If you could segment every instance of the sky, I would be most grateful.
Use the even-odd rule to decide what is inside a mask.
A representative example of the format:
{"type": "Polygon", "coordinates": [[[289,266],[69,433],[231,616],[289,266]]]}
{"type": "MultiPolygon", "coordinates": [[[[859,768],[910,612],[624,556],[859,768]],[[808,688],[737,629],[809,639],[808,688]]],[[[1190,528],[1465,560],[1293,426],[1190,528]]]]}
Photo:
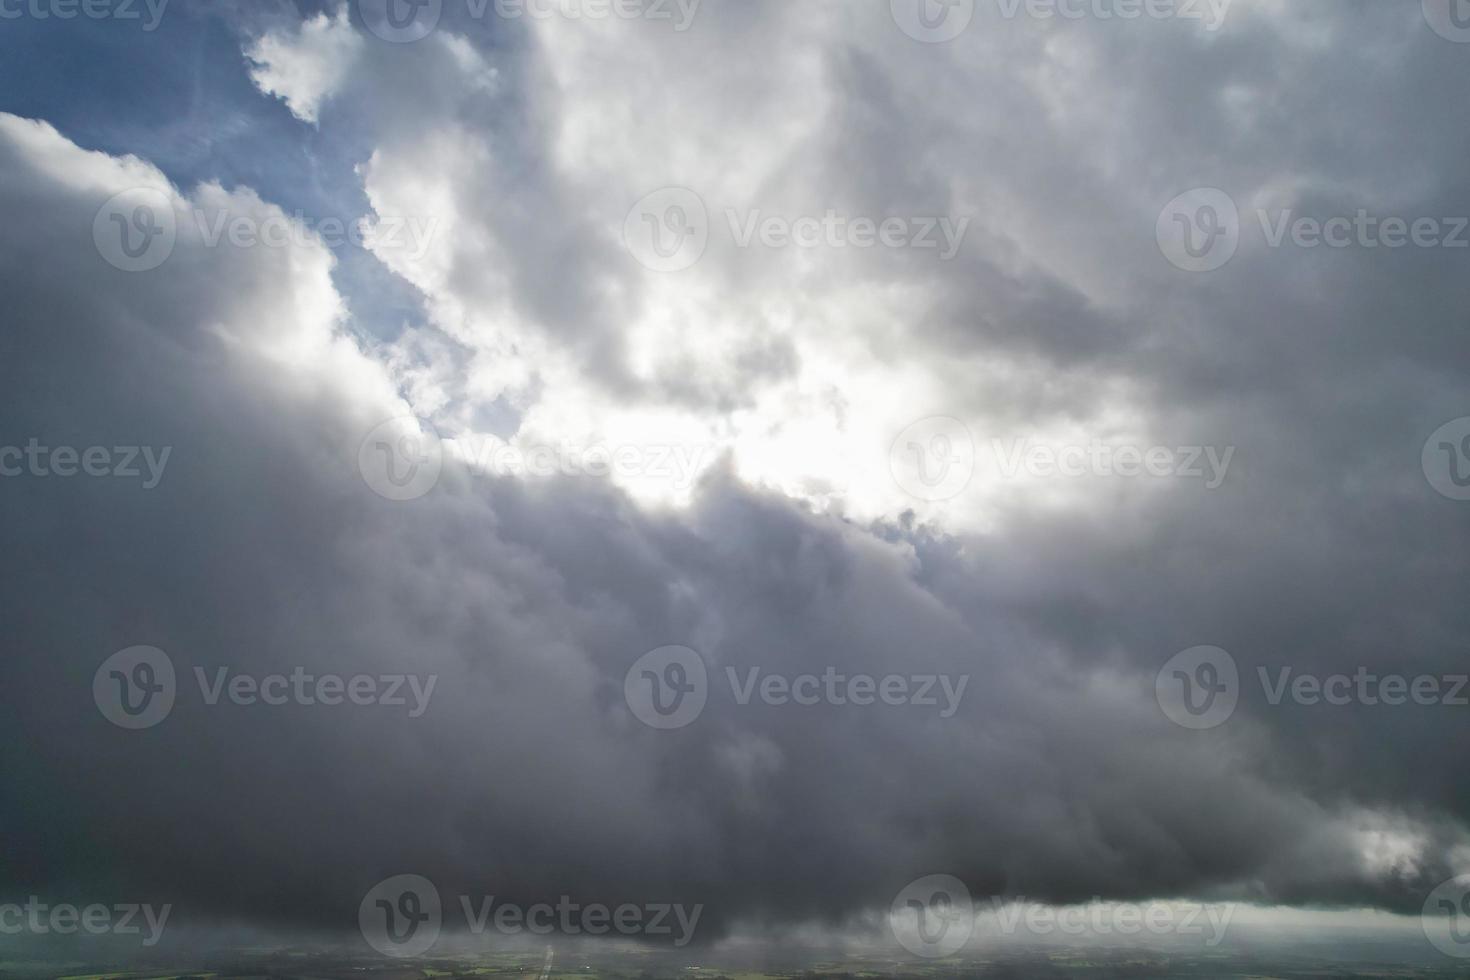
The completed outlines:
{"type": "Polygon", "coordinates": [[[701,909],[686,940],[881,926],[918,957],[951,953],[924,919],[965,903],[1232,903],[1255,913],[1401,916],[1447,956],[1470,956],[1469,658],[1470,304],[1470,7],[1461,0],[399,0],[303,1],[0,0],[0,545],[11,558],[0,603],[7,681],[0,696],[0,932],[85,950],[90,931],[38,927],[3,903],[171,906],[171,929],[348,935],[392,956],[429,897],[452,932],[462,900],[701,909]]]}

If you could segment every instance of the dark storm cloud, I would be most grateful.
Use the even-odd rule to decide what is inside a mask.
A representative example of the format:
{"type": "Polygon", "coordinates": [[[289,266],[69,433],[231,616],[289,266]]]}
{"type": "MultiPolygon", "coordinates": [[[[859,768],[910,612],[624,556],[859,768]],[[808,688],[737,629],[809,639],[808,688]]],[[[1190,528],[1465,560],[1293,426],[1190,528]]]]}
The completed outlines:
{"type": "MultiPolygon", "coordinates": [[[[1224,488],[1099,498],[1086,512],[1006,511],[990,533],[958,536],[899,520],[868,526],[821,514],[715,470],[686,511],[649,511],[596,481],[492,479],[450,464],[431,495],[401,504],[374,496],[357,471],[357,445],[400,405],[384,370],[345,336],[324,262],[266,250],[205,249],[184,240],[161,274],[123,274],[101,261],[89,234],[98,205],[137,177],[12,117],[0,129],[0,273],[5,285],[3,444],[172,446],[169,466],[155,490],[104,479],[0,479],[0,542],[12,560],[0,607],[8,674],[0,723],[0,807],[7,844],[0,895],[174,902],[179,921],[351,930],[362,894],[389,874],[422,873],[446,896],[494,894],[508,901],[702,902],[704,939],[737,921],[842,920],[886,905],[909,879],[937,871],[958,875],[976,892],[1058,901],[1178,895],[1416,910],[1463,845],[1470,790],[1453,754],[1465,741],[1466,709],[1274,706],[1248,696],[1229,725],[1202,733],[1173,726],[1153,703],[1154,672],[1175,652],[1205,642],[1231,650],[1248,678],[1259,664],[1319,671],[1465,672],[1466,512],[1424,483],[1418,451],[1437,424],[1470,411],[1464,383],[1463,260],[1457,253],[1242,254],[1212,277],[1190,277],[1164,262],[1150,236],[1159,205],[1193,184],[1228,185],[1243,206],[1284,174],[1359,189],[1397,214],[1464,214],[1465,106],[1442,98],[1470,73],[1470,54],[1384,4],[1311,4],[1325,43],[1263,3],[1207,44],[1160,24],[1073,34],[1119,89],[1077,109],[1099,128],[1055,117],[1019,80],[970,117],[957,111],[968,49],[850,47],[822,63],[844,98],[831,129],[793,151],[794,199],[838,156],[864,159],[836,185],[867,210],[1004,200],[974,254],[939,273],[857,256],[844,268],[875,282],[917,280],[935,296],[893,351],[918,359],[1023,357],[1054,384],[1038,391],[953,390],[954,406],[1009,421],[1087,413],[1105,378],[1123,377],[1145,394],[1166,438],[1240,447],[1224,488]],[[724,669],[969,676],[954,716],[908,707],[737,705],[724,688],[724,669]],[[383,707],[205,705],[192,671],[308,672],[436,675],[432,702],[420,718],[383,707]],[[642,653],[672,643],[699,650],[715,687],[703,716],[681,731],[650,731],[624,705],[623,675],[642,653]],[[146,732],[120,731],[92,703],[92,674],[110,653],[139,643],[163,648],[179,670],[180,698],[168,719],[146,732]],[[1415,839],[1414,861],[1380,868],[1365,857],[1365,835],[1387,830],[1415,839]],[[1246,124],[1226,118],[1220,93],[1237,82],[1274,95],[1246,124]],[[1055,268],[1011,260],[1066,240],[1055,268]],[[950,82],[940,100],[918,98],[927,70],[950,82]]],[[[606,206],[559,176],[531,111],[554,98],[490,93],[449,97],[445,82],[394,90],[434,61],[425,46],[400,59],[367,101],[391,151],[494,108],[505,157],[441,176],[470,222],[445,290],[486,302],[501,288],[572,348],[612,334],[622,307],[601,305],[608,243],[545,217],[606,206]],[[479,281],[477,220],[518,256],[494,283],[479,281]]],[[[724,276],[756,287],[778,261],[740,255],[724,276]]],[[[1043,46],[1034,25],[1003,24],[1022,64],[1043,46]]],[[[1328,214],[1374,203],[1346,193],[1313,202],[1328,214]]],[[[971,36],[966,43],[1000,52],[1007,38],[971,36]]]]}

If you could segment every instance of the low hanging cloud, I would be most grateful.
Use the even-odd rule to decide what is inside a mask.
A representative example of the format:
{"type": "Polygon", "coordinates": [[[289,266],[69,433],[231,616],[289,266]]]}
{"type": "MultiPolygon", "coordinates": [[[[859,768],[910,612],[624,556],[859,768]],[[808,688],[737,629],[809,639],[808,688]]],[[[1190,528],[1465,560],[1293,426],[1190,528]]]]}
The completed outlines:
{"type": "Polygon", "coordinates": [[[360,142],[362,191],[376,213],[434,229],[411,251],[364,239],[383,267],[421,292],[424,316],[391,340],[367,339],[331,248],[309,233],[269,246],[210,240],[196,214],[300,223],[249,186],[177,186],[145,159],[89,151],[42,121],[0,115],[0,266],[8,307],[1,362],[7,446],[46,446],[46,468],[0,479],[12,583],[0,596],[11,676],[0,724],[7,859],[0,895],[173,903],[175,922],[352,932],[363,896],[391,875],[423,875],[446,899],[702,906],[697,942],[739,925],[842,924],[885,909],[908,881],[942,871],[973,892],[1059,903],[1177,897],[1418,912],[1432,888],[1465,868],[1470,787],[1450,760],[1468,717],[1450,692],[1465,667],[1465,511],[1425,478],[1435,430],[1467,409],[1461,256],[1449,249],[1284,249],[1250,237],[1257,210],[1442,217],[1466,211],[1464,106],[1422,95],[1451,89],[1470,61],[1405,5],[1234,3],[1222,24],[1009,19],[986,10],[945,46],[909,38],[885,6],[705,2],[685,31],[639,19],[474,19],[449,4],[433,33],[407,44],[382,39],[354,5],[242,37],[242,71],[303,122],[360,142]],[[722,231],[725,213],[970,220],[951,259],[916,249],[743,244],[722,231]],[[1244,216],[1232,261],[1208,274],[1176,269],[1155,239],[1160,210],[1183,190],[1221,187],[1244,216]],[[625,238],[640,199],[667,186],[692,191],[711,219],[706,251],[683,271],[649,269],[625,238]],[[1234,698],[1209,718],[1161,695],[1171,657],[1199,648],[1178,670],[1207,688],[1235,670],[1234,698]],[[163,718],[99,710],[113,675],[159,685],[164,662],[174,678],[163,718]],[[951,494],[893,464],[918,446],[944,444],[974,471],[951,494]],[[87,475],[88,448],[134,447],[147,480],[87,475]],[[1434,702],[1383,698],[1387,675],[1436,679],[1434,702]],[[546,445],[578,447],[577,467],[520,465],[546,445]],[[521,464],[498,470],[487,447],[514,446],[521,464]]]}

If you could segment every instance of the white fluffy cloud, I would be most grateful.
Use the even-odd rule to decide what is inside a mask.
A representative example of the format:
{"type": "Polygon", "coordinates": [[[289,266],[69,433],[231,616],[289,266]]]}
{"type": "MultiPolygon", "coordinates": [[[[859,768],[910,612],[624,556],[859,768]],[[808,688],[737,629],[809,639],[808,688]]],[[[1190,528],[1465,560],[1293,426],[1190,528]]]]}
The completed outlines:
{"type": "Polygon", "coordinates": [[[334,95],[350,72],[363,47],[362,40],[350,23],[345,6],[332,18],[323,13],[302,22],[294,33],[265,33],[249,45],[245,53],[252,63],[251,78],[262,91],[283,99],[294,115],[306,122],[317,124],[321,106],[334,95]]]}

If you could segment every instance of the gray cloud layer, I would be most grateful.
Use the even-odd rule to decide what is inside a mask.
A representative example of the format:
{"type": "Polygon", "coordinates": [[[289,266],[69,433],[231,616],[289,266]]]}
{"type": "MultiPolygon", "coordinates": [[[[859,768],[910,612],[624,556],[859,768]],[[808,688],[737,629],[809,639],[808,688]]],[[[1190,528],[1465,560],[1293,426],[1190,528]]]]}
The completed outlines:
{"type": "MultiPolygon", "coordinates": [[[[1277,706],[1247,696],[1229,725],[1200,733],[1173,726],[1154,703],[1154,672],[1177,651],[1203,643],[1228,648],[1251,679],[1260,665],[1318,672],[1465,673],[1467,509],[1432,492],[1419,469],[1424,438],[1469,408],[1464,251],[1276,252],[1248,246],[1220,273],[1191,277],[1162,262],[1152,237],[1158,207],[1188,186],[1227,186],[1241,203],[1283,199],[1311,213],[1465,214],[1470,50],[1426,30],[1415,3],[1260,3],[1207,37],[1178,24],[983,24],[944,48],[908,42],[878,13],[714,7],[688,36],[645,32],[617,56],[459,25],[498,81],[473,92],[441,49],[367,42],[319,116],[363,129],[376,151],[365,182],[381,199],[443,191],[461,216],[442,266],[417,270],[434,320],[413,330],[493,361],[482,325],[505,312],[617,400],[727,411],[793,374],[801,355],[753,312],[746,346],[705,358],[695,330],[682,351],[690,370],[638,375],[621,332],[646,295],[601,227],[648,189],[683,178],[653,147],[688,116],[689,140],[741,172],[725,189],[788,211],[836,199],[858,213],[977,212],[976,238],[952,265],[854,252],[803,278],[786,255],[715,253],[700,271],[735,303],[777,293],[830,301],[844,283],[920,296],[893,331],[847,325],[878,357],[935,371],[947,412],[1020,433],[1029,420],[1091,419],[1123,383],[1165,443],[1238,446],[1234,475],[1220,491],[1109,492],[1069,510],[1006,498],[983,533],[890,513],[872,520],[822,513],[717,466],[684,509],[647,508],[598,480],[489,478],[451,462],[431,495],[402,504],[375,497],[357,473],[357,446],[374,424],[405,411],[389,353],[355,340],[322,249],[208,249],[186,235],[162,271],[130,276],[101,262],[91,240],[93,215],[111,193],[152,180],[145,166],[88,154],[38,123],[0,117],[3,444],[172,446],[166,476],[153,491],[107,479],[0,479],[0,544],[12,560],[0,607],[8,675],[0,721],[0,812],[7,844],[0,894],[173,902],[188,919],[351,929],[360,896],[388,874],[423,873],[447,895],[705,904],[705,924],[842,919],[878,907],[919,874],[955,873],[976,892],[1058,901],[1183,895],[1417,911],[1432,886],[1466,867],[1466,708],[1277,706]],[[970,676],[955,716],[909,707],[741,705],[716,693],[698,722],[675,733],[646,729],[623,704],[623,675],[642,653],[671,643],[696,647],[712,669],[970,676]],[[437,674],[430,710],[204,705],[191,672],[223,666],[246,671],[437,674]],[[138,643],[166,649],[180,672],[179,704],[157,729],[123,733],[92,704],[92,674],[110,653],[138,643]],[[598,162],[577,155],[593,116],[623,93],[628,133],[598,162]],[[764,110],[810,96],[822,111],[780,115],[819,126],[759,142],[764,110]],[[604,81],[601,93],[545,85],[562,56],[604,81]]],[[[456,394],[441,417],[463,420],[475,369],[439,361],[435,383],[456,394]]],[[[269,212],[248,194],[204,186],[190,200],[269,212]]]]}

